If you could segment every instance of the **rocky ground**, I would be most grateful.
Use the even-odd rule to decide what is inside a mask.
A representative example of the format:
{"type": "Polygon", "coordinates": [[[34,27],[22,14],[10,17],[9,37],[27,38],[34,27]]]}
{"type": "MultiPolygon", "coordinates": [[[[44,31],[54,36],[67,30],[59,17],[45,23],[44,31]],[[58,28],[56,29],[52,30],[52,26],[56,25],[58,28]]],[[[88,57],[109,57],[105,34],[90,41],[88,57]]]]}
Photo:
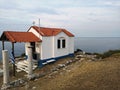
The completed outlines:
{"type": "MultiPolygon", "coordinates": [[[[81,56],[79,56],[76,59],[68,57],[69,58],[62,59],[54,63],[50,64],[47,65],[40,69],[37,69],[33,72],[36,74],[36,78],[34,80],[28,81],[27,81],[22,85],[9,89],[12,90],[120,90],[120,54],[115,54],[111,56],[111,57],[99,60],[93,59],[93,57],[89,56],[81,58],[81,56]]],[[[11,75],[11,80],[14,80],[19,78],[23,78],[26,74],[23,72],[19,73],[17,73],[16,77],[12,77],[11,75]]],[[[2,78],[0,78],[0,87],[2,84],[2,78]]]]}

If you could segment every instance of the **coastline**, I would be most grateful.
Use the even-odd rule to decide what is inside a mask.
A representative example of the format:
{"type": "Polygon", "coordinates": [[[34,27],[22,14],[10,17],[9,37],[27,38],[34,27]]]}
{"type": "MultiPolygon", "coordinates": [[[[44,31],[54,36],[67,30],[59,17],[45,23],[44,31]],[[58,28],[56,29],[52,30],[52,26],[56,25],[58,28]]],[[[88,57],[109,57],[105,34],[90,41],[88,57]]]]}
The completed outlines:
{"type": "MultiPolygon", "coordinates": [[[[91,38],[87,37],[75,37],[74,44],[75,51],[77,49],[81,49],[86,52],[97,53],[102,53],[106,51],[111,50],[120,49],[120,44],[119,39],[120,41],[120,37],[104,37],[106,38],[102,37],[89,37],[91,38]]],[[[15,56],[19,56],[23,53],[25,52],[24,47],[24,43],[16,43],[15,46],[15,56]]],[[[5,49],[7,49],[10,53],[11,49],[11,43],[7,42],[5,42],[5,49]]],[[[2,58],[2,53],[1,51],[0,53],[0,61],[2,58]]],[[[2,47],[1,45],[3,44],[0,42],[0,47],[2,47]]],[[[2,51],[1,49],[3,48],[0,48],[0,50],[2,51]]]]}

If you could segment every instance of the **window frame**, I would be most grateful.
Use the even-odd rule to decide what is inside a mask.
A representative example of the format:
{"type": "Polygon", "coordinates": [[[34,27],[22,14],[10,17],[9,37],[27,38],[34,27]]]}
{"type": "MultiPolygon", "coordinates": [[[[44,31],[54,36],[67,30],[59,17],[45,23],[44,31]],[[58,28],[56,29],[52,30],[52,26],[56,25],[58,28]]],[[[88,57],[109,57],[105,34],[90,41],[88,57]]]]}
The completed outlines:
{"type": "Polygon", "coordinates": [[[57,49],[62,49],[66,48],[66,39],[63,37],[61,37],[57,39],[57,49]]]}

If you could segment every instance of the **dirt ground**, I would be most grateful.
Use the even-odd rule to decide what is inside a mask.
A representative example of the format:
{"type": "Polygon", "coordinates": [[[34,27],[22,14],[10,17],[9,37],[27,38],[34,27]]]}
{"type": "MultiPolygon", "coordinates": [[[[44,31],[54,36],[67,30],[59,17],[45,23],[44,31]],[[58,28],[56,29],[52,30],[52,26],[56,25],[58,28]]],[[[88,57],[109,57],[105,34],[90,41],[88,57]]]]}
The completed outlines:
{"type": "MultiPolygon", "coordinates": [[[[45,77],[40,78],[33,81],[31,81],[25,85],[21,87],[18,87],[10,90],[120,90],[120,54],[116,54],[108,58],[98,61],[85,60],[81,62],[79,61],[76,62],[67,66],[67,67],[60,69],[62,70],[56,71],[50,74],[45,76],[45,77]]],[[[53,64],[47,65],[41,69],[37,69],[35,72],[35,73],[40,72],[48,71],[56,65],[60,63],[62,63],[71,58],[67,58],[58,61],[53,64]]],[[[24,74],[20,75],[18,74],[19,77],[23,75],[24,74]]],[[[1,82],[2,81],[0,77],[0,84],[1,82]]]]}

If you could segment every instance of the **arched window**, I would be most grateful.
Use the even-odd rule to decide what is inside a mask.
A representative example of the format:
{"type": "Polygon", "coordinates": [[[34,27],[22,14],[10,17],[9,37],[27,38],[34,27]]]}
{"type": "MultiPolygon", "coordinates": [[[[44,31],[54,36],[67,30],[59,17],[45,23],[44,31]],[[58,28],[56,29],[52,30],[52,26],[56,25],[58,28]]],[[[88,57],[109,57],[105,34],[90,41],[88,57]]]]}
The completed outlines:
{"type": "Polygon", "coordinates": [[[65,38],[62,37],[58,39],[57,42],[57,47],[58,49],[62,48],[66,48],[66,42],[65,38]]]}

